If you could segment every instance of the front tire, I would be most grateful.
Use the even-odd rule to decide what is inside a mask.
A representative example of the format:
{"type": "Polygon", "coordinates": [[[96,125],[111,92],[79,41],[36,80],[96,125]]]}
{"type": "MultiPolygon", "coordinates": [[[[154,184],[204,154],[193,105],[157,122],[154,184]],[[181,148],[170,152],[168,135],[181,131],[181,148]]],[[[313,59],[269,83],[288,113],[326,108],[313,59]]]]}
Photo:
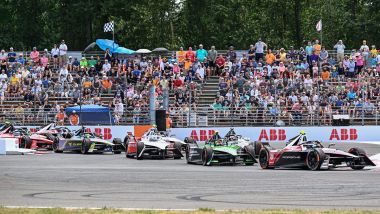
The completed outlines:
{"type": "Polygon", "coordinates": [[[122,142],[120,138],[114,138],[112,143],[114,144],[113,149],[113,153],[116,154],[121,154],[121,152],[122,142]]]}
{"type": "Polygon", "coordinates": [[[84,154],[88,154],[88,151],[90,147],[91,142],[90,139],[84,139],[82,142],[81,149],[81,153],[84,154]]]}
{"type": "Polygon", "coordinates": [[[181,159],[182,157],[182,152],[181,154],[182,148],[182,144],[178,142],[175,142],[174,145],[173,158],[176,159],[181,159]]]}
{"type": "MultiPolygon", "coordinates": [[[[349,166],[354,170],[362,170],[365,166],[361,163],[365,163],[365,162],[362,157],[360,159],[349,162],[349,166]]],[[[365,156],[366,154],[366,153],[363,149],[355,147],[350,149],[349,149],[348,153],[358,156],[365,156]]]]}
{"type": "Polygon", "coordinates": [[[202,162],[203,166],[210,166],[211,164],[212,159],[213,155],[213,153],[214,153],[212,148],[211,147],[207,147],[203,149],[202,154],[202,162]]]}
{"type": "Polygon", "coordinates": [[[269,158],[270,160],[269,151],[265,148],[261,148],[260,152],[259,153],[259,163],[262,169],[269,169],[272,167],[269,167],[269,158]]]}
{"type": "Polygon", "coordinates": [[[137,142],[136,155],[136,159],[138,160],[142,160],[143,158],[143,151],[144,147],[145,147],[143,142],[137,142]]]}
{"type": "Polygon", "coordinates": [[[248,166],[252,166],[254,165],[255,157],[255,151],[253,146],[252,145],[248,145],[244,147],[245,152],[249,155],[248,156],[244,161],[244,164],[248,166]]]}
{"type": "Polygon", "coordinates": [[[323,151],[319,149],[314,149],[309,151],[306,157],[306,162],[308,169],[315,171],[315,170],[319,170],[321,166],[322,165],[325,158],[325,155],[323,151]]]}

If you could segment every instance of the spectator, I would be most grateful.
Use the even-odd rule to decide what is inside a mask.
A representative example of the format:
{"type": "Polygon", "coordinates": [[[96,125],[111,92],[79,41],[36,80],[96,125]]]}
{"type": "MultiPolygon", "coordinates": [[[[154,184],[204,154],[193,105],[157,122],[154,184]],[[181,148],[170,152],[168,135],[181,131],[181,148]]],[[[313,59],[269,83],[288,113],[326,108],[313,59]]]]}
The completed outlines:
{"type": "Polygon", "coordinates": [[[217,57],[216,62],[216,74],[219,75],[222,73],[225,67],[225,61],[224,57],[221,54],[217,57]]]}
{"type": "Polygon", "coordinates": [[[193,63],[195,60],[195,55],[193,51],[192,52],[192,47],[189,47],[189,48],[185,55],[186,59],[186,61],[193,63]]]}
{"type": "Polygon", "coordinates": [[[255,45],[255,57],[256,61],[259,61],[261,58],[263,61],[264,57],[264,52],[267,47],[267,46],[263,41],[262,43],[261,39],[260,37],[258,41],[255,45]]]}
{"type": "Polygon", "coordinates": [[[110,81],[108,77],[104,76],[103,75],[103,80],[101,81],[102,87],[102,93],[110,93],[111,91],[112,86],[112,82],[110,81]]]}
{"type": "Polygon", "coordinates": [[[88,60],[88,66],[86,67],[90,67],[94,66],[94,68],[97,63],[97,60],[93,58],[95,57],[93,55],[92,57],[91,55],[90,60],[88,60]]]}
{"type": "Polygon", "coordinates": [[[364,65],[367,65],[368,60],[369,52],[370,51],[368,46],[366,40],[363,40],[363,42],[360,48],[360,52],[361,52],[363,57],[364,65]]]}
{"type": "Polygon", "coordinates": [[[234,47],[232,46],[230,46],[228,51],[227,54],[227,58],[230,62],[234,62],[236,60],[237,56],[236,52],[234,51],[234,47]]]}
{"type": "Polygon", "coordinates": [[[337,60],[338,62],[342,62],[344,58],[344,52],[346,47],[345,46],[342,41],[343,40],[339,40],[337,43],[337,44],[334,45],[335,50],[336,48],[337,54],[337,60]]]}
{"type": "Polygon", "coordinates": [[[321,62],[326,61],[327,61],[327,60],[329,56],[328,51],[324,49],[326,48],[323,46],[320,53],[319,57],[320,61],[323,61],[321,62]]]}
{"type": "Polygon", "coordinates": [[[62,40],[60,45],[59,48],[59,61],[60,67],[63,67],[67,61],[67,53],[68,49],[67,45],[66,45],[64,40],[62,40]]]}
{"type": "Polygon", "coordinates": [[[86,58],[84,57],[82,57],[80,61],[80,67],[88,68],[88,62],[86,58]]]}
{"type": "Polygon", "coordinates": [[[3,48],[0,53],[0,61],[7,61],[8,59],[8,55],[3,48]]]}
{"type": "Polygon", "coordinates": [[[180,49],[177,53],[177,60],[180,67],[183,67],[185,62],[186,57],[186,53],[185,52],[183,49],[183,47],[180,47],[180,49]]]}
{"type": "Polygon", "coordinates": [[[273,54],[271,49],[268,49],[268,52],[265,57],[266,61],[267,64],[269,65],[273,65],[274,61],[275,63],[276,58],[274,54],[273,54]]]}
{"type": "Polygon", "coordinates": [[[64,108],[61,106],[59,111],[56,116],[57,125],[63,126],[67,117],[64,111],[64,108]]]}
{"type": "Polygon", "coordinates": [[[198,60],[198,61],[202,63],[205,62],[206,57],[207,59],[208,54],[206,50],[204,48],[203,50],[203,45],[201,44],[200,43],[199,48],[196,52],[196,57],[198,60]]]}
{"type": "Polygon", "coordinates": [[[215,66],[217,65],[215,65],[218,54],[219,53],[215,50],[215,46],[211,46],[211,48],[208,52],[208,65],[212,72],[212,73],[210,74],[215,75],[215,66]]]}
{"type": "Polygon", "coordinates": [[[38,52],[36,47],[33,47],[33,51],[30,53],[30,57],[32,61],[36,64],[39,63],[40,58],[39,54],[40,56],[39,52],[38,52]]]}
{"type": "Polygon", "coordinates": [[[110,74],[109,73],[111,69],[111,65],[107,59],[106,58],[105,62],[102,67],[102,71],[104,75],[110,74]]]}

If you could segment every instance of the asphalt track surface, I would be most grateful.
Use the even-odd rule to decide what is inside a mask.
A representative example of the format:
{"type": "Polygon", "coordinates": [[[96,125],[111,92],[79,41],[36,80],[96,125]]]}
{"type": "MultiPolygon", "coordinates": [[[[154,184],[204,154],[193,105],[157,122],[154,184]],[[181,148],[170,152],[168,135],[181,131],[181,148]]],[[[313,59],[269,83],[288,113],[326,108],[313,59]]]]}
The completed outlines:
{"type": "MultiPolygon", "coordinates": [[[[64,207],[85,207],[89,208],[100,207],[151,209],[186,209],[213,208],[218,210],[237,209],[289,208],[314,209],[380,209],[380,168],[358,171],[342,168],[326,171],[290,170],[263,170],[257,166],[214,166],[208,167],[186,164],[184,160],[142,160],[126,159],[124,155],[85,155],[70,153],[59,154],[49,153],[41,155],[16,155],[0,156],[0,206],[64,207]]],[[[371,154],[380,153],[379,145],[361,145],[371,154]]],[[[339,149],[347,146],[337,145],[339,149]]]]}

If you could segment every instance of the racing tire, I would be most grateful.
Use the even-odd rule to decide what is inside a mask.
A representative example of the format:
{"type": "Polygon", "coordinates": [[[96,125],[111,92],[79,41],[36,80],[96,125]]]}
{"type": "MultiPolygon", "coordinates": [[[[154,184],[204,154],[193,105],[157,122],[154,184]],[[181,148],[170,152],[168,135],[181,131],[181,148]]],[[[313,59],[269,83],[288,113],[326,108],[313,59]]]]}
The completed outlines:
{"type": "Polygon", "coordinates": [[[114,154],[121,154],[121,152],[122,142],[120,138],[114,138],[112,142],[114,145],[112,149],[114,154]],[[115,150],[116,149],[118,150],[115,150]]]}
{"type": "Polygon", "coordinates": [[[244,164],[248,166],[252,166],[254,165],[255,157],[255,151],[253,146],[252,145],[248,145],[244,147],[245,152],[247,153],[249,157],[247,158],[245,158],[244,163],[244,164]],[[247,162],[247,159],[252,159],[252,162],[247,162]]]}
{"type": "Polygon", "coordinates": [[[259,157],[260,151],[262,148],[263,147],[261,142],[259,142],[255,141],[254,144],[254,154],[257,158],[258,155],[259,157]]]}
{"type": "Polygon", "coordinates": [[[191,149],[190,145],[187,144],[186,146],[185,155],[186,160],[188,164],[191,164],[192,163],[190,159],[190,149],[191,149]]]}
{"type": "Polygon", "coordinates": [[[125,149],[126,151],[128,147],[128,144],[130,140],[130,139],[128,135],[124,138],[123,143],[123,145],[125,149]]]}
{"type": "Polygon", "coordinates": [[[52,145],[52,149],[54,153],[63,153],[63,150],[59,150],[59,138],[56,137],[53,142],[52,145]]]}
{"type": "MultiPolygon", "coordinates": [[[[363,162],[365,162],[362,157],[358,160],[354,160],[349,163],[349,166],[354,170],[362,170],[365,166],[360,164],[363,162]]],[[[358,156],[366,156],[366,152],[363,149],[355,147],[354,148],[350,148],[348,151],[348,153],[358,156]]]]}
{"type": "Polygon", "coordinates": [[[144,147],[145,147],[143,142],[137,142],[136,155],[136,159],[138,160],[142,160],[143,158],[143,154],[140,153],[144,152],[143,151],[144,147]],[[140,154],[142,155],[140,156],[139,156],[140,154]]]}
{"type": "Polygon", "coordinates": [[[262,169],[271,169],[274,168],[269,166],[269,161],[270,157],[268,149],[264,148],[261,148],[260,152],[259,153],[259,163],[262,169]]]}
{"type": "Polygon", "coordinates": [[[178,142],[175,142],[174,145],[173,158],[176,159],[181,159],[182,157],[183,156],[181,150],[182,152],[182,144],[178,142]]]}
{"type": "Polygon", "coordinates": [[[319,170],[321,166],[322,165],[326,155],[325,154],[322,149],[314,149],[309,151],[306,157],[306,164],[308,168],[309,169],[313,171],[319,170]]]}
{"type": "Polygon", "coordinates": [[[212,161],[214,151],[213,150],[211,147],[207,147],[203,149],[201,157],[202,161],[202,165],[205,166],[211,166],[211,159],[212,161]]]}
{"type": "Polygon", "coordinates": [[[21,148],[25,148],[30,149],[32,144],[32,141],[29,136],[23,136],[21,139],[19,147],[21,148]]]}
{"type": "Polygon", "coordinates": [[[83,139],[81,147],[81,153],[83,154],[87,154],[90,147],[91,143],[90,139],[83,139]]]}

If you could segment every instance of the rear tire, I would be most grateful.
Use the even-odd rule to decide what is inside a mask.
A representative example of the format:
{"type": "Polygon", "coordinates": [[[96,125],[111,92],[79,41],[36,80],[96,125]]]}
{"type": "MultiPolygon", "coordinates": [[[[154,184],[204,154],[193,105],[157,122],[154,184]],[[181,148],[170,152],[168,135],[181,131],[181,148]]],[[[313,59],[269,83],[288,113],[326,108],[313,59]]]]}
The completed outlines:
{"type": "Polygon", "coordinates": [[[121,152],[122,142],[120,138],[114,138],[112,143],[114,144],[113,149],[113,153],[116,154],[121,154],[121,152]],[[118,150],[115,150],[116,149],[118,150]]]}
{"type": "Polygon", "coordinates": [[[136,157],[137,160],[142,160],[143,158],[143,154],[140,155],[142,156],[139,156],[141,152],[142,154],[144,147],[144,143],[142,142],[137,142],[136,157]]]}
{"type": "Polygon", "coordinates": [[[265,148],[261,148],[260,152],[259,153],[259,163],[262,169],[269,169],[273,167],[269,167],[269,158],[270,160],[269,151],[265,148]]]}
{"type": "Polygon", "coordinates": [[[182,157],[183,156],[181,150],[182,152],[182,144],[178,142],[175,142],[174,145],[173,158],[176,159],[181,159],[182,157]]]}
{"type": "Polygon", "coordinates": [[[211,161],[213,156],[213,149],[211,147],[207,147],[203,149],[202,154],[202,162],[203,166],[209,166],[211,165],[211,161]]]}
{"type": "Polygon", "coordinates": [[[59,150],[59,139],[60,138],[56,137],[53,142],[52,145],[53,152],[58,153],[62,153],[63,151],[64,150],[59,150]]]}
{"type": "Polygon", "coordinates": [[[255,141],[254,144],[254,154],[256,157],[259,156],[260,152],[262,148],[263,147],[261,142],[259,142],[255,141]]]}
{"type": "Polygon", "coordinates": [[[30,149],[32,144],[32,141],[29,136],[23,136],[21,139],[19,147],[22,148],[30,149]]]}
{"type": "MultiPolygon", "coordinates": [[[[365,163],[365,161],[361,158],[358,160],[354,160],[349,163],[350,167],[354,170],[362,170],[365,166],[360,163],[365,163]]],[[[366,153],[363,149],[355,147],[350,149],[349,149],[348,153],[358,156],[365,156],[366,154],[366,153]]]]}
{"type": "Polygon", "coordinates": [[[314,149],[309,151],[306,157],[306,162],[308,169],[315,171],[315,170],[319,170],[321,166],[322,165],[325,158],[325,156],[324,152],[320,149],[314,149]]]}
{"type": "Polygon", "coordinates": [[[252,166],[254,165],[255,157],[255,151],[253,146],[252,145],[248,145],[244,147],[244,149],[248,155],[250,157],[245,158],[244,164],[248,166],[252,166]],[[247,159],[252,159],[252,161],[247,162],[247,159]]]}

